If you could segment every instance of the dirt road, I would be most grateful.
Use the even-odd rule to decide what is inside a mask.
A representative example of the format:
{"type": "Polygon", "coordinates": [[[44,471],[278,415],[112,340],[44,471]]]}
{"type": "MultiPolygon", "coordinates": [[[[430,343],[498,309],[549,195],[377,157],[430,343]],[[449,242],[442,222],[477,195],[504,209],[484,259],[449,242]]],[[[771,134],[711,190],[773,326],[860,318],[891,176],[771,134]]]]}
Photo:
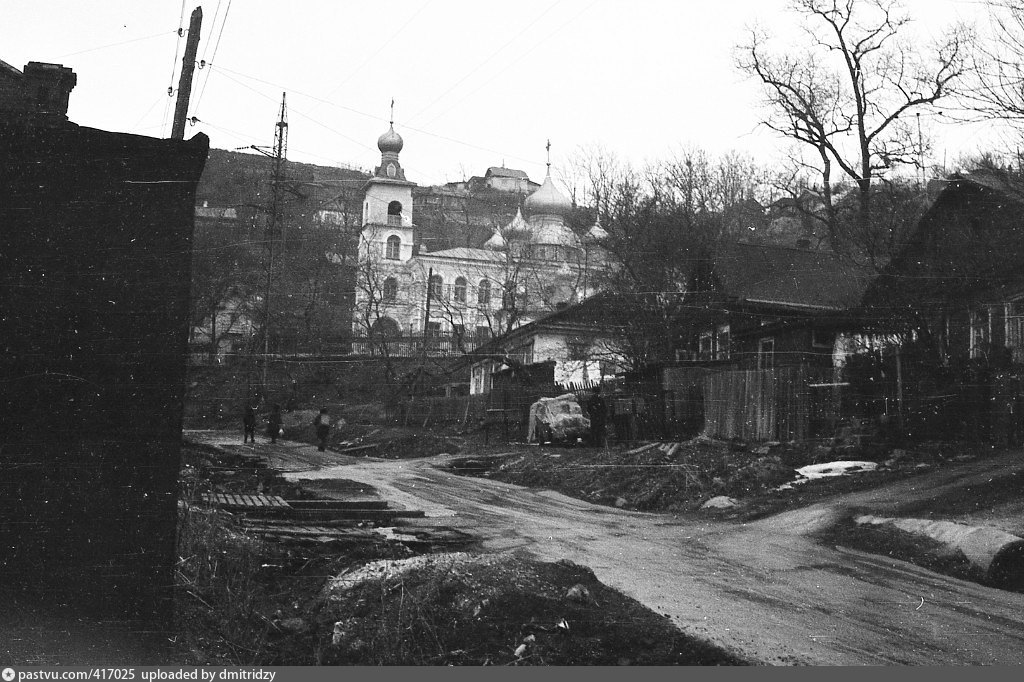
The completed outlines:
{"type": "MultiPolygon", "coordinates": [[[[617,588],[671,619],[683,629],[765,664],[1011,664],[1024,662],[1024,595],[991,589],[938,574],[895,560],[814,543],[808,534],[834,520],[846,504],[875,505],[880,509],[914,494],[927,494],[952,480],[948,473],[898,482],[891,491],[880,489],[743,525],[636,513],[593,505],[550,492],[532,490],[484,479],[460,477],[436,468],[444,459],[391,461],[333,456],[311,461],[308,446],[286,444],[273,452],[274,464],[290,469],[289,480],[346,478],[372,485],[390,502],[426,511],[428,522],[443,523],[475,533],[489,551],[523,550],[547,560],[567,559],[591,567],[602,582],[617,588]]],[[[970,474],[981,479],[988,475],[981,464],[970,474]]]]}

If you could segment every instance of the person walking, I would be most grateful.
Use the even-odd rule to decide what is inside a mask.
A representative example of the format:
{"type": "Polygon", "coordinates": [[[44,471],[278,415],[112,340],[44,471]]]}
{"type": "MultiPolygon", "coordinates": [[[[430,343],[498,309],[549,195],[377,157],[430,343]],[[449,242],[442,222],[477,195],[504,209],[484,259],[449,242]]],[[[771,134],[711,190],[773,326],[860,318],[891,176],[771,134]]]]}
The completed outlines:
{"type": "Polygon", "coordinates": [[[255,436],[256,416],[254,406],[250,403],[246,405],[246,406],[243,418],[243,427],[244,431],[243,440],[243,444],[244,444],[250,441],[255,445],[255,436]]]}
{"type": "Polygon", "coordinates": [[[267,435],[270,437],[271,443],[276,443],[277,437],[280,436],[282,423],[281,408],[279,404],[275,404],[268,418],[267,435]]]}
{"type": "Polygon", "coordinates": [[[322,408],[317,416],[314,420],[314,424],[318,441],[318,450],[322,452],[326,450],[326,446],[330,431],[330,419],[326,408],[322,408]]]}
{"type": "Polygon", "coordinates": [[[601,447],[605,445],[606,441],[606,425],[607,407],[604,400],[601,395],[601,390],[600,386],[594,386],[592,395],[587,402],[587,408],[590,420],[590,433],[592,446],[601,447]]]}

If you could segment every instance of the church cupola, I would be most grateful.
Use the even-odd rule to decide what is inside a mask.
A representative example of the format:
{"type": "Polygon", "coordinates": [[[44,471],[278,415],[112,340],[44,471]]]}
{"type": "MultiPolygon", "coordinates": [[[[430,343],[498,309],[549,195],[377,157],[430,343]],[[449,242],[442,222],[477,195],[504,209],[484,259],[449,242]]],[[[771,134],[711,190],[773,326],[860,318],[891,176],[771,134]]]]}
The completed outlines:
{"type": "Polygon", "coordinates": [[[404,145],[402,137],[394,130],[393,121],[388,131],[381,135],[378,139],[378,148],[384,156],[392,155],[396,160],[404,145]]]}
{"type": "Polygon", "coordinates": [[[371,226],[369,239],[382,239],[395,237],[411,249],[414,226],[412,211],[413,207],[412,189],[416,184],[408,181],[399,160],[399,154],[404,146],[404,141],[394,128],[394,100],[392,100],[392,115],[388,130],[378,138],[378,148],[381,153],[381,162],[364,187],[363,226],[371,226]]]}
{"type": "Polygon", "coordinates": [[[377,145],[381,153],[381,164],[375,170],[375,177],[406,181],[404,172],[399,161],[399,154],[402,150],[404,145],[403,137],[394,130],[394,100],[392,100],[391,109],[391,119],[389,123],[389,129],[378,138],[377,145]]]}
{"type": "Polygon", "coordinates": [[[546,176],[540,188],[530,195],[522,205],[529,219],[541,217],[562,221],[570,215],[573,207],[571,201],[556,188],[551,178],[550,169],[551,165],[550,158],[550,140],[547,144],[548,157],[546,176]]]}

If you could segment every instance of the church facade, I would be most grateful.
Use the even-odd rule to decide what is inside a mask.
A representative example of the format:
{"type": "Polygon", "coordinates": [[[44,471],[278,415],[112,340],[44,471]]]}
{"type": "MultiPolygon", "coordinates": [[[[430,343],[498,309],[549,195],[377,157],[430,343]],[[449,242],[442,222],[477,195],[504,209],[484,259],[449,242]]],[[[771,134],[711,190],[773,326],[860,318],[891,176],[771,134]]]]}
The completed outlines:
{"type": "Polygon", "coordinates": [[[496,231],[480,247],[463,247],[426,251],[413,215],[413,190],[417,185],[406,178],[399,157],[405,143],[392,125],[377,141],[382,161],[364,187],[353,327],[357,352],[372,351],[373,346],[386,340],[395,350],[403,343],[427,342],[428,348],[438,353],[460,353],[591,296],[600,288],[600,274],[608,262],[598,243],[604,232],[596,225],[581,237],[566,224],[573,205],[553,184],[549,167],[544,182],[524,202],[511,222],[496,231]]]}

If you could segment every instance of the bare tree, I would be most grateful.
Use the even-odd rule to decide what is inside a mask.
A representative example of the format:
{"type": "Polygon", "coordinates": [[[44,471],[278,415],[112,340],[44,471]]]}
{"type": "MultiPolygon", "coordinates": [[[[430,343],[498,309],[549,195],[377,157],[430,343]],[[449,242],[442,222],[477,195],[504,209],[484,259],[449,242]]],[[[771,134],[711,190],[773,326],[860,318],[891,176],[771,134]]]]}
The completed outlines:
{"type": "Polygon", "coordinates": [[[259,282],[257,275],[260,260],[259,247],[248,240],[246,227],[233,220],[227,220],[222,217],[210,224],[197,226],[193,249],[192,278],[192,334],[208,341],[208,351],[212,360],[218,354],[222,341],[231,334],[240,332],[246,319],[251,320],[258,314],[256,303],[259,282]]]}
{"type": "Polygon", "coordinates": [[[1019,129],[1024,129],[1024,3],[1019,0],[988,0],[989,16],[989,30],[984,40],[979,40],[973,63],[973,70],[976,80],[975,87],[967,92],[965,99],[969,107],[989,118],[1005,121],[1019,129]]]}
{"type": "Polygon", "coordinates": [[[923,139],[908,117],[952,94],[960,84],[967,69],[968,50],[973,38],[964,26],[953,27],[936,44],[920,50],[908,43],[907,29],[911,19],[894,0],[794,0],[793,10],[803,17],[808,46],[801,52],[773,52],[766,34],[752,29],[749,42],[739,47],[738,67],[762,83],[769,113],[762,123],[780,134],[796,141],[808,154],[800,155],[800,163],[819,177],[824,210],[821,215],[832,239],[838,241],[834,183],[843,178],[856,186],[856,221],[862,228],[870,222],[873,182],[896,164],[917,164],[923,139]]]}
{"type": "Polygon", "coordinates": [[[762,203],[768,188],[767,172],[747,156],[735,152],[717,156],[695,147],[683,149],[667,160],[655,162],[637,170],[600,147],[586,148],[574,155],[573,172],[577,195],[597,205],[600,223],[608,235],[599,241],[609,263],[599,279],[600,288],[608,292],[608,324],[618,330],[616,343],[594,344],[587,352],[596,360],[603,360],[634,369],[654,361],[671,359],[681,330],[692,317],[691,302],[694,293],[686,289],[700,263],[713,255],[720,244],[744,238],[765,219],[762,203]]]}

